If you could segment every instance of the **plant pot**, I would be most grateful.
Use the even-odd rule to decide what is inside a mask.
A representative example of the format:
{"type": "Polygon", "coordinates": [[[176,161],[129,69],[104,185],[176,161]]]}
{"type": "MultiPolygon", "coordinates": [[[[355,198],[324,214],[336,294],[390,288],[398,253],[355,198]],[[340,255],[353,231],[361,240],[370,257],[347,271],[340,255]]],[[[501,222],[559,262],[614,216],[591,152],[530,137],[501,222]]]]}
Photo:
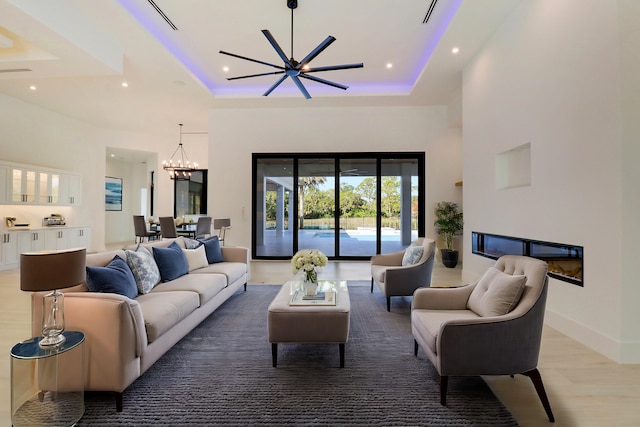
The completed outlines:
{"type": "Polygon", "coordinates": [[[456,250],[452,250],[442,249],[441,252],[442,261],[445,266],[449,268],[453,268],[457,266],[459,256],[459,252],[456,250]]]}

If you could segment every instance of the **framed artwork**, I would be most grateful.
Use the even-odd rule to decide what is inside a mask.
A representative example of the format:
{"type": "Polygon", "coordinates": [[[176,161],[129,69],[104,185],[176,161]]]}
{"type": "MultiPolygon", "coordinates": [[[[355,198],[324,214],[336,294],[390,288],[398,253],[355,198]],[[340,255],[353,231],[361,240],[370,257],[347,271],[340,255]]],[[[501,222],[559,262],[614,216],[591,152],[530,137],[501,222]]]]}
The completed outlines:
{"type": "Polygon", "coordinates": [[[122,211],[122,178],[108,177],[108,175],[105,179],[105,211],[122,211]]]}

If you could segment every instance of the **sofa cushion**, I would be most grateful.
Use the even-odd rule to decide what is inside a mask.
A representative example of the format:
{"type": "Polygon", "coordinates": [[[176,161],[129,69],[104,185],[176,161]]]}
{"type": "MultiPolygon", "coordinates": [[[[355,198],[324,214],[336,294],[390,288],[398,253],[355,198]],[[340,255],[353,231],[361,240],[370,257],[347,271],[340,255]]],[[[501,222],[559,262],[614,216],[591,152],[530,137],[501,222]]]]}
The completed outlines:
{"type": "Polygon", "coordinates": [[[199,268],[207,267],[209,264],[206,255],[205,248],[202,244],[198,248],[192,249],[182,249],[183,252],[187,260],[189,272],[199,268]]]}
{"type": "Polygon", "coordinates": [[[239,280],[246,280],[247,264],[236,262],[223,262],[219,263],[211,264],[204,268],[195,270],[191,273],[195,275],[216,273],[224,275],[227,281],[226,286],[239,280]]]}
{"type": "Polygon", "coordinates": [[[523,292],[526,280],[526,276],[522,275],[513,275],[507,274],[499,270],[494,267],[490,267],[477,284],[471,294],[467,303],[467,307],[482,317],[503,315],[513,310],[520,300],[523,292]]]}
{"type": "Polygon", "coordinates": [[[419,262],[424,252],[424,246],[420,245],[421,246],[411,246],[407,247],[404,253],[402,261],[402,266],[407,266],[415,264],[419,262]]]}
{"type": "Polygon", "coordinates": [[[86,281],[88,289],[93,292],[114,293],[122,295],[131,298],[135,298],[138,294],[138,289],[133,275],[127,264],[121,257],[116,255],[108,265],[104,267],[92,266],[86,266],[86,281]]]}
{"type": "Polygon", "coordinates": [[[455,320],[473,319],[480,317],[471,310],[426,310],[418,309],[411,312],[412,333],[418,333],[423,340],[434,354],[438,354],[437,347],[437,339],[440,333],[443,324],[448,321],[455,320]]]}
{"type": "Polygon", "coordinates": [[[175,241],[166,248],[153,247],[153,255],[158,267],[163,282],[167,282],[175,279],[189,272],[187,259],[183,253],[181,248],[175,241]]]}
{"type": "Polygon", "coordinates": [[[161,278],[160,272],[153,256],[146,248],[140,247],[135,251],[127,250],[125,251],[127,263],[132,272],[140,294],[146,294],[156,285],[160,282],[161,278]]]}
{"type": "Polygon", "coordinates": [[[187,291],[159,292],[153,291],[144,295],[140,295],[137,299],[141,309],[145,323],[148,343],[151,343],[194,311],[199,305],[198,293],[187,291]]]}
{"type": "Polygon", "coordinates": [[[225,275],[221,274],[187,274],[169,282],[158,284],[153,290],[153,292],[189,291],[196,292],[199,296],[199,304],[203,305],[213,298],[223,289],[227,286],[227,279],[225,275]]]}
{"type": "Polygon", "coordinates": [[[210,238],[205,240],[200,240],[204,245],[209,265],[210,264],[223,262],[224,260],[220,246],[218,236],[214,236],[210,238]]]}

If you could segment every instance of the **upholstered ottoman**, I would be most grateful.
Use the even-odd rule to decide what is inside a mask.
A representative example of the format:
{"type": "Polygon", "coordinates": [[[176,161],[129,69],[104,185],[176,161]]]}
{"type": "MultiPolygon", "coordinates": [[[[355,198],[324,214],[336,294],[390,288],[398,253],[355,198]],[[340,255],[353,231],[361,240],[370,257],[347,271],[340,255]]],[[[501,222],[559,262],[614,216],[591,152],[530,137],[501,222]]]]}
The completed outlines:
{"type": "Polygon", "coordinates": [[[345,344],[348,339],[350,323],[350,301],[346,281],[321,281],[318,286],[321,291],[331,286],[335,286],[335,305],[322,305],[311,302],[307,305],[290,305],[293,287],[291,282],[285,283],[268,308],[268,339],[272,346],[272,359],[273,367],[277,367],[277,347],[279,343],[326,344],[338,344],[340,355],[340,368],[344,367],[344,358],[345,344]]]}

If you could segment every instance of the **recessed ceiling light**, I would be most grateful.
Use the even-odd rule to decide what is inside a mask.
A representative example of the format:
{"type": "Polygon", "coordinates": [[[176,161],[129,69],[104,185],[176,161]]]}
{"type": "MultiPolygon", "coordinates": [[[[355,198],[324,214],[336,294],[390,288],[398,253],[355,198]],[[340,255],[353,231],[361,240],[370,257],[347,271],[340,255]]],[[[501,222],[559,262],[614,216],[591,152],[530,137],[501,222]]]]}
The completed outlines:
{"type": "Polygon", "coordinates": [[[122,87],[126,87],[124,88],[128,87],[128,83],[126,82],[122,82],[122,87]]]}
{"type": "Polygon", "coordinates": [[[386,69],[387,68],[389,69],[393,67],[393,64],[391,63],[387,63],[386,65],[386,69]]]}
{"type": "Polygon", "coordinates": [[[454,54],[458,54],[460,50],[458,47],[453,47],[451,51],[453,55],[454,54]]]}
{"type": "Polygon", "coordinates": [[[114,158],[115,156],[115,154],[111,154],[110,157],[114,158]]]}
{"type": "Polygon", "coordinates": [[[226,73],[227,72],[229,72],[229,67],[225,67],[227,66],[223,67],[223,71],[226,73]]]}
{"type": "Polygon", "coordinates": [[[29,85],[29,89],[33,91],[37,90],[37,87],[35,85],[31,85],[30,87],[29,85]]]}

